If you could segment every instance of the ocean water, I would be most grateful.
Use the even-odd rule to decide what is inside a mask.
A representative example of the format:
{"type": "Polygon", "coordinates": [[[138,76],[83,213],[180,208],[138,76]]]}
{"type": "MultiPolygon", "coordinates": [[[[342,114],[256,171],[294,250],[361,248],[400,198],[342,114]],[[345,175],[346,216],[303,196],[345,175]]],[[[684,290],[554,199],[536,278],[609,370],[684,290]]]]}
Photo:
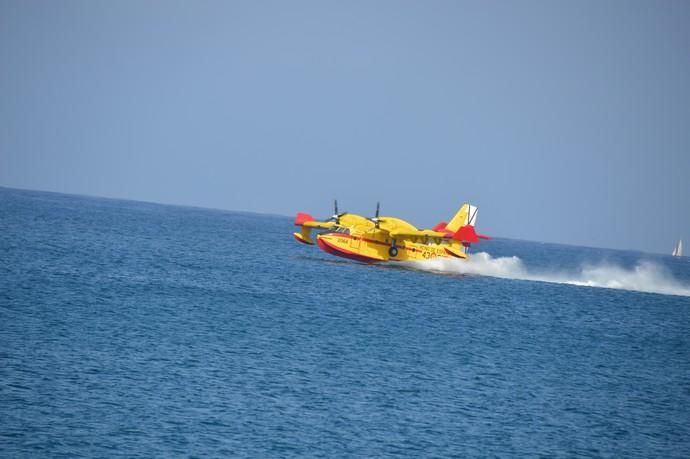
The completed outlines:
{"type": "Polygon", "coordinates": [[[416,457],[690,457],[690,262],[685,258],[499,239],[484,243],[470,262],[437,261],[424,265],[365,265],[334,257],[292,240],[292,218],[4,189],[0,188],[0,457],[416,457]]]}

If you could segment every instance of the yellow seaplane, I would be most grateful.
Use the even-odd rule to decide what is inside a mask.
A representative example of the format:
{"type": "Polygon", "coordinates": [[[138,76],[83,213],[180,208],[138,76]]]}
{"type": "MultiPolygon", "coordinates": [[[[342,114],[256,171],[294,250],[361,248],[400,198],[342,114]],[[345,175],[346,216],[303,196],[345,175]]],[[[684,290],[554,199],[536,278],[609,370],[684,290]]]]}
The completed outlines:
{"type": "Polygon", "coordinates": [[[302,229],[292,235],[299,242],[311,245],[316,244],[327,253],[368,263],[391,261],[422,261],[440,257],[467,258],[470,245],[490,237],[476,234],[474,227],[477,219],[478,208],[467,203],[463,205],[449,222],[441,222],[432,229],[418,229],[411,224],[399,218],[386,216],[379,217],[380,206],[377,202],[375,217],[370,218],[346,212],[338,213],[337,199],[334,204],[335,210],[333,216],[323,221],[318,221],[306,213],[297,213],[294,223],[302,229]],[[311,234],[312,230],[320,230],[315,242],[311,234]]]}

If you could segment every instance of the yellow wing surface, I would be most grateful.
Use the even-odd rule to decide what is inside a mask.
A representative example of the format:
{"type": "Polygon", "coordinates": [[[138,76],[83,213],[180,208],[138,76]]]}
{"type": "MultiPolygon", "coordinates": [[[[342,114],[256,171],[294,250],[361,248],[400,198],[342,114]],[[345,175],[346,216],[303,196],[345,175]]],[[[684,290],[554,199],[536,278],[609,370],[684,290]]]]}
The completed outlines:
{"type": "Polygon", "coordinates": [[[465,203],[461,207],[448,224],[442,223],[438,225],[433,229],[418,229],[408,223],[398,219],[386,217],[385,220],[392,220],[393,224],[389,231],[390,236],[394,238],[418,238],[425,237],[434,238],[453,239],[468,242],[478,242],[478,236],[474,232],[473,227],[476,221],[478,210],[475,206],[465,203]]]}
{"type": "Polygon", "coordinates": [[[337,225],[335,221],[316,221],[311,215],[304,213],[298,213],[295,219],[294,225],[301,226],[300,232],[293,233],[294,238],[298,241],[307,244],[312,245],[315,243],[311,238],[311,232],[313,228],[324,229],[334,229],[337,225]]]}
{"type": "Polygon", "coordinates": [[[389,232],[390,236],[394,238],[404,238],[423,237],[440,238],[444,238],[451,239],[453,234],[444,233],[427,229],[424,230],[409,230],[393,231],[389,232]]]}
{"type": "Polygon", "coordinates": [[[374,223],[368,219],[359,215],[346,213],[332,217],[337,220],[318,221],[313,219],[311,215],[303,213],[298,213],[295,219],[295,225],[301,226],[301,231],[293,233],[293,235],[297,241],[311,245],[315,243],[311,236],[312,229],[322,229],[338,231],[349,231],[355,227],[359,231],[367,231],[374,228],[374,223]]]}

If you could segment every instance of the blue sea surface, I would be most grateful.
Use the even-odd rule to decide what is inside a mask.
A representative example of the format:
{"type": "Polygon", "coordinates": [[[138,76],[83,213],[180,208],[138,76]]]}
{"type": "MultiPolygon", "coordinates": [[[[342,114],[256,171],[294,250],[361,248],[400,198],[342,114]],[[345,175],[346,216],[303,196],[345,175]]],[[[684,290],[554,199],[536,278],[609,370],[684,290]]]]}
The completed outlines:
{"type": "Polygon", "coordinates": [[[334,257],[292,240],[292,218],[0,188],[0,457],[514,457],[690,457],[690,296],[690,262],[685,258],[499,239],[481,244],[487,275],[463,273],[462,268],[421,269],[361,264],[334,257]],[[571,285],[592,280],[610,279],[615,289],[571,285]]]}

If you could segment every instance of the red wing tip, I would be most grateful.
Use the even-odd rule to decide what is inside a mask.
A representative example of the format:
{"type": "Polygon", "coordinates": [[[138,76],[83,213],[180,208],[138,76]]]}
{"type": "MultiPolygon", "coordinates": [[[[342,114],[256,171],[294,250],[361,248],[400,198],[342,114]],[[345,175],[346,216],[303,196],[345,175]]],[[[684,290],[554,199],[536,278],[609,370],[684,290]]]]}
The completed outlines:
{"type": "Polygon", "coordinates": [[[300,226],[298,225],[302,225],[306,222],[313,221],[315,220],[311,215],[306,213],[298,212],[295,218],[295,220],[294,224],[300,226]]]}

